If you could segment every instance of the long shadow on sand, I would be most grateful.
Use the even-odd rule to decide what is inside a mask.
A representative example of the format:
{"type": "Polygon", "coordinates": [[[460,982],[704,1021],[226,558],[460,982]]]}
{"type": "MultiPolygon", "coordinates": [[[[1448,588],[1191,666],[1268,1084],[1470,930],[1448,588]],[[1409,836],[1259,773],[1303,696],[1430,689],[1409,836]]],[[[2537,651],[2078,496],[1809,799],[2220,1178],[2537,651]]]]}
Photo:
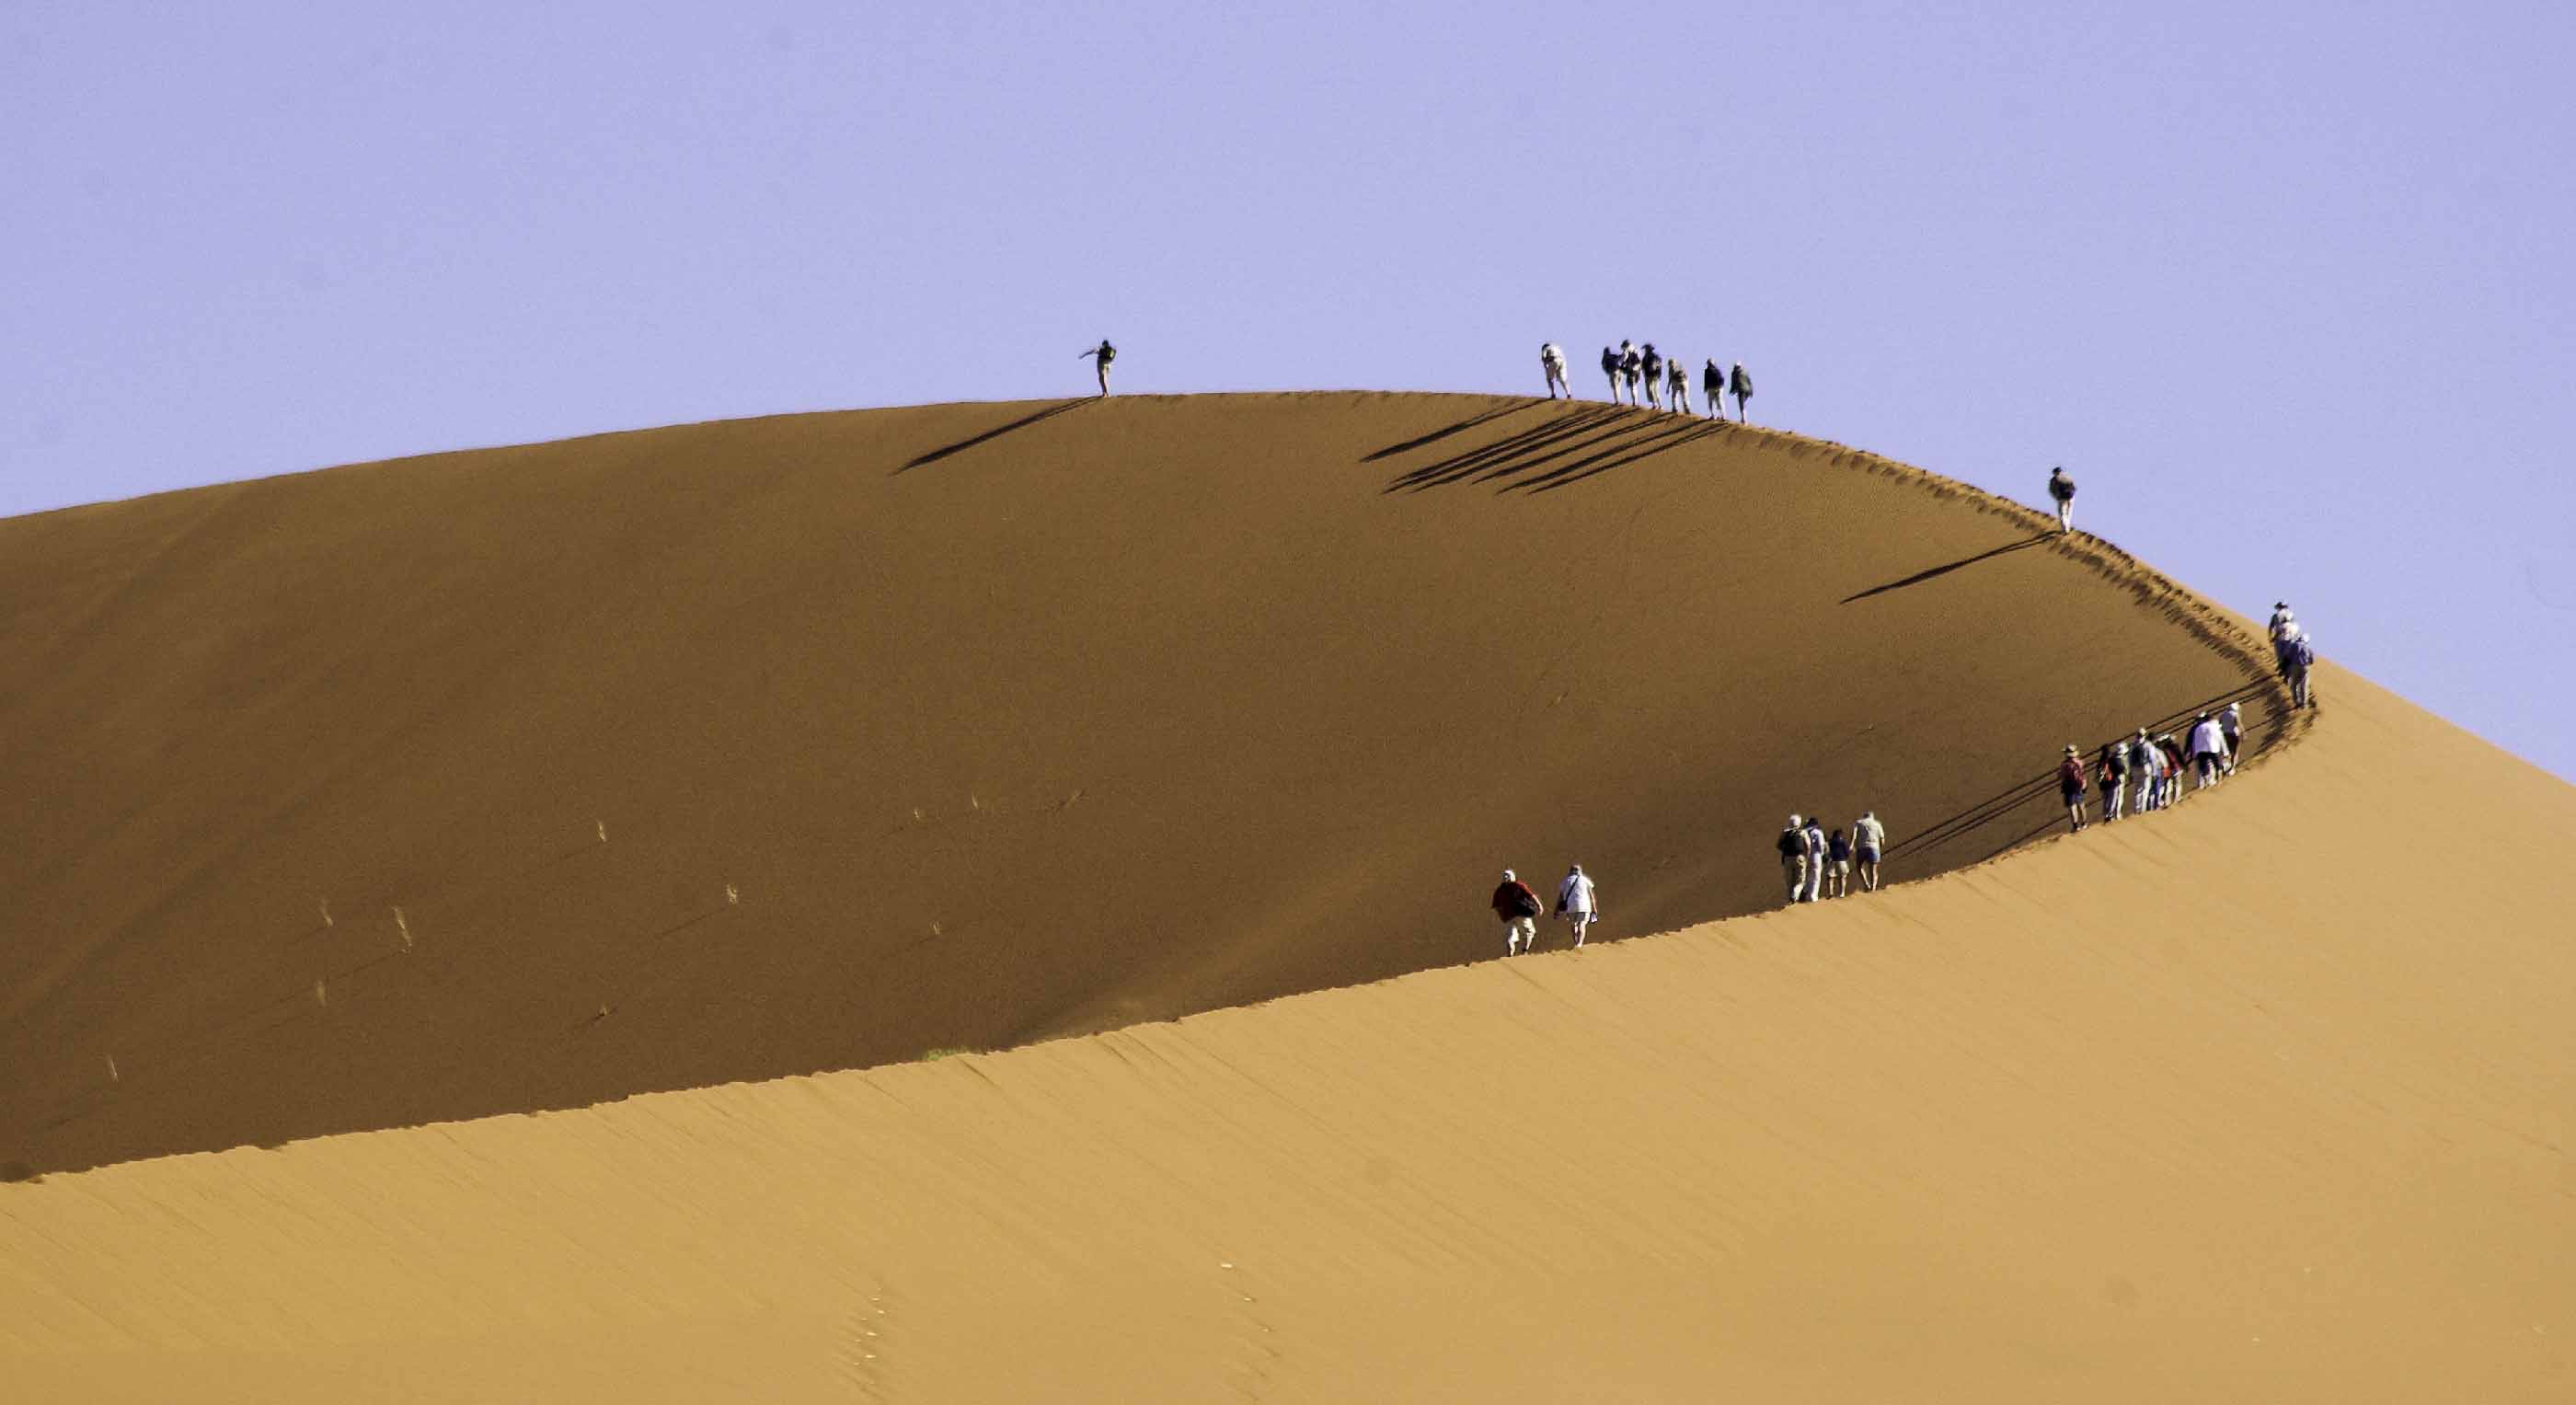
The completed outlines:
{"type": "MultiPolygon", "coordinates": [[[[1992,846],[1988,853],[2002,853],[2066,823],[2055,794],[2056,768],[2052,767],[1889,845],[1885,858],[1889,861],[1921,855],[1999,824],[2010,822],[2027,806],[2045,801],[2045,818],[2035,827],[1992,846]]],[[[2277,684],[2271,680],[2260,680],[2165,714],[2145,724],[2152,735],[2168,731],[2204,712],[2222,708],[2232,701],[2252,705],[2279,701],[2277,684]]],[[[2276,710],[2261,719],[2261,736],[2256,736],[2257,721],[2248,718],[2245,753],[2248,758],[2266,749],[2286,733],[2290,714],[2276,710]]],[[[2084,757],[2089,772],[2095,757],[2088,753],[2084,757]]]]}
{"type": "Polygon", "coordinates": [[[1881,594],[1919,584],[1992,558],[2036,546],[2059,534],[2052,532],[2044,532],[1958,560],[1929,568],[1890,582],[1861,591],[1838,602],[1846,605],[1881,594]]]}
{"type": "Polygon", "coordinates": [[[1390,480],[1383,493],[1414,492],[1466,482],[1497,483],[1496,491],[1545,491],[1642,459],[1715,431],[1714,423],[1692,420],[1677,424],[1672,419],[1621,406],[1585,407],[1485,445],[1412,468],[1390,480]]]}
{"type": "Polygon", "coordinates": [[[1096,402],[1099,397],[1087,396],[1072,399],[1045,407],[1021,418],[976,435],[917,456],[894,471],[898,474],[942,460],[1007,434],[1033,425],[1047,419],[1096,402]]]}
{"type": "Polygon", "coordinates": [[[1492,421],[1536,407],[1540,402],[1533,400],[1523,400],[1487,410],[1426,434],[1381,448],[1364,456],[1361,462],[1375,462],[1420,448],[1492,421]]]}

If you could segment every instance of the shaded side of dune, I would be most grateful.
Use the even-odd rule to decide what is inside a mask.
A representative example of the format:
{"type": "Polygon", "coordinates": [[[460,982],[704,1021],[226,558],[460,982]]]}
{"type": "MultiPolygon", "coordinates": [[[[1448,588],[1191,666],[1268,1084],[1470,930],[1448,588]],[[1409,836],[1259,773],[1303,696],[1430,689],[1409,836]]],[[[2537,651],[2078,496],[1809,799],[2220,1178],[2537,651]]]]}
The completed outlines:
{"type": "Polygon", "coordinates": [[[1640,942],[1446,970],[994,1055],[642,1098],[610,1106],[122,1166],[0,1190],[0,1366],[32,1399],[563,1400],[1707,1399],[2069,1401],[2563,1401],[2572,1373],[2576,965],[2562,919],[2576,893],[2554,845],[2576,818],[2575,790],[2331,669],[2322,720],[2299,746],[2172,813],[2063,840],[1869,900],[1740,919],[1640,942]]]}
{"type": "Polygon", "coordinates": [[[722,423],[328,471],[0,522],[0,1162],[53,1169],[1016,1044],[1487,957],[1500,945],[1483,900],[1506,865],[1546,886],[1578,860],[1601,879],[1610,938],[1669,929],[1776,901],[1771,839],[1790,810],[1886,817],[1899,879],[1976,862],[2047,830],[2056,751],[2239,695],[2273,740],[2272,695],[2239,630],[2099,541],[2046,534],[2041,516],[1840,446],[1634,411],[1491,397],[1322,394],[974,405],[722,423]]]}

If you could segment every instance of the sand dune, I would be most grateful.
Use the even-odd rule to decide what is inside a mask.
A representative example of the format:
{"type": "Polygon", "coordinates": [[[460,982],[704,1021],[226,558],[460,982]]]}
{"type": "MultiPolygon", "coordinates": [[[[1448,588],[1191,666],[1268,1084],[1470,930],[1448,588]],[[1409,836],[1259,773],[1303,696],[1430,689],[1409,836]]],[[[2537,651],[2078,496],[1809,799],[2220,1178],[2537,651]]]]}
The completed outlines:
{"type": "Polygon", "coordinates": [[[2043,536],[2040,516],[1838,445],[1606,407],[1491,397],[1343,394],[964,405],[714,424],[341,469],[0,522],[0,931],[0,1162],[40,1171],[913,1058],[932,1048],[1007,1046],[1492,956],[1499,943],[1481,902],[1506,864],[1545,884],[1576,860],[1600,876],[1612,937],[1767,907],[1777,876],[1768,841],[1791,809],[1887,816],[1903,879],[1985,859],[2052,822],[2043,774],[2058,747],[2238,692],[2269,717],[2263,677],[2225,621],[2097,541],[2043,536]]]}
{"type": "Polygon", "coordinates": [[[2566,1157],[2576,1082],[2565,870],[2545,850],[2576,817],[2576,791],[2332,670],[2322,722],[2268,765],[2168,815],[2068,839],[1868,901],[1735,919],[1648,941],[1451,969],[987,1056],[640,1098],[604,1107],[138,1163],[0,1190],[0,1348],[25,1398],[103,1400],[1542,1399],[2564,1401],[2576,1322],[2576,1176],[2566,1157]]]}

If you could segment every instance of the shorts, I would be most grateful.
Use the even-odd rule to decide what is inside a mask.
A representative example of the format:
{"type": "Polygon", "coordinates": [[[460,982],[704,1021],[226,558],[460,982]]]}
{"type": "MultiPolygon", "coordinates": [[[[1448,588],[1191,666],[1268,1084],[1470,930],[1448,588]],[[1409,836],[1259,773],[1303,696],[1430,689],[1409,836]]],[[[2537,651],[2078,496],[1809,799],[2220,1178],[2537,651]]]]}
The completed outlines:
{"type": "Polygon", "coordinates": [[[1880,862],[1880,854],[1878,850],[1870,848],[1862,848],[1857,851],[1856,856],[1858,862],[1864,864],[1876,864],[1880,862]]]}
{"type": "Polygon", "coordinates": [[[1835,876],[1847,876],[1850,871],[1850,862],[1846,860],[1832,860],[1828,872],[1835,876]]]}

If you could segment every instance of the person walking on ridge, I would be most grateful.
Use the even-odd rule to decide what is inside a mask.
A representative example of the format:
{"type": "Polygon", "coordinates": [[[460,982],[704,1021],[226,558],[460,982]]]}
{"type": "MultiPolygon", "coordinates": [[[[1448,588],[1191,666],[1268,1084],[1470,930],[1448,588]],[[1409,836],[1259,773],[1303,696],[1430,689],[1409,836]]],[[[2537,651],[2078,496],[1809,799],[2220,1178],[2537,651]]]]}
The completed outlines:
{"type": "Polygon", "coordinates": [[[1872,812],[1865,812],[1855,824],[1853,834],[1859,876],[1863,892],[1875,892],[1879,885],[1879,869],[1885,847],[1885,828],[1872,812]]]}
{"type": "Polygon", "coordinates": [[[2170,808],[2178,804],[2182,796],[2182,778],[2187,768],[2185,753],[2174,735],[2169,732],[2160,735],[2155,741],[2160,754],[2160,782],[2162,794],[2159,808],[2170,808]]]}
{"type": "Polygon", "coordinates": [[[1801,834],[1807,859],[1806,871],[1807,878],[1803,901],[1813,903],[1821,900],[1825,875],[1829,859],[1829,845],[1819,815],[1811,814],[1801,834]]]}
{"type": "Polygon", "coordinates": [[[1609,398],[1614,403],[1619,402],[1621,369],[1619,352],[1605,345],[1601,359],[1601,367],[1609,384],[1609,398]]]}
{"type": "Polygon", "coordinates": [[[2122,817],[2129,765],[2127,740],[2123,738],[2106,743],[2101,750],[2098,760],[2098,778],[2103,819],[2105,823],[2115,822],[2122,817]]]}
{"type": "Polygon", "coordinates": [[[2156,767],[2159,755],[2145,727],[2141,726],[2127,745],[2131,773],[2135,776],[2137,789],[2133,813],[2142,815],[2155,808],[2157,785],[2156,767]]]}
{"type": "Polygon", "coordinates": [[[1807,879],[1806,846],[1803,817],[1793,812],[1787,826],[1781,831],[1777,844],[1787,888],[1787,903],[1794,904],[1802,901],[1807,879]]]}
{"type": "Polygon", "coordinates": [[[1562,350],[1552,342],[1546,342],[1540,349],[1540,359],[1547,383],[1549,398],[1554,400],[1562,390],[1565,399],[1573,399],[1566,373],[1566,362],[1562,350]]]}
{"type": "Polygon", "coordinates": [[[1736,402],[1739,423],[1749,423],[1746,413],[1746,403],[1754,392],[1752,378],[1740,361],[1732,364],[1728,385],[1736,402]]]}
{"type": "Polygon", "coordinates": [[[1664,373],[1663,359],[1653,343],[1648,342],[1643,345],[1641,365],[1645,399],[1654,401],[1658,409],[1662,408],[1664,373]]]}
{"type": "Polygon", "coordinates": [[[2079,832],[2086,828],[2085,799],[2087,784],[2084,765],[2075,746],[2068,744],[2057,774],[2062,797],[2069,813],[2072,830],[2079,832]]]}
{"type": "Polygon", "coordinates": [[[2062,533],[2072,533],[2072,505],[2076,490],[2075,482],[2065,474],[2065,470],[2061,466],[2053,468],[2047,486],[2048,494],[2054,503],[2062,533]]]}
{"type": "Polygon", "coordinates": [[[2225,762],[2227,750],[2220,724],[2210,713],[2205,711],[2198,714],[2188,734],[2186,750],[2196,771],[2195,789],[2207,789],[2218,783],[2220,771],[2225,762]]]}
{"type": "Polygon", "coordinates": [[[1579,950],[1584,944],[1588,928],[1598,917],[1597,892],[1593,881],[1577,863],[1570,867],[1568,874],[1561,884],[1556,903],[1556,912],[1572,929],[1574,946],[1579,950]]]}
{"type": "Polygon", "coordinates": [[[1670,402],[1670,410],[1686,415],[1690,413],[1688,402],[1689,379],[1687,369],[1677,356],[1667,361],[1667,396],[1670,402]]]}
{"type": "Polygon", "coordinates": [[[1538,918],[1542,910],[1539,898],[1527,885],[1519,881],[1514,870],[1505,869],[1503,873],[1503,881],[1492,894],[1491,907],[1506,929],[1506,956],[1534,950],[1538,918]]]}
{"type": "Polygon", "coordinates": [[[1829,898],[1848,897],[1852,847],[1843,830],[1837,827],[1828,837],[1828,870],[1825,896],[1829,898]]]}
{"type": "Polygon", "coordinates": [[[1706,362],[1702,374],[1702,389],[1709,416],[1722,421],[1726,383],[1726,377],[1712,357],[1706,362]]]}
{"type": "Polygon", "coordinates": [[[1624,338],[1621,344],[1620,368],[1621,377],[1627,393],[1627,403],[1633,406],[1638,403],[1638,396],[1641,356],[1638,350],[1624,338]]]}
{"type": "Polygon", "coordinates": [[[2235,775],[2242,746],[2243,730],[2241,703],[2231,701],[2220,717],[2221,736],[2226,746],[2225,775],[2235,775]]]}
{"type": "Polygon", "coordinates": [[[2313,708],[2315,703],[2311,687],[2311,673],[2316,657],[2311,636],[2303,631],[2288,641],[2285,653],[2285,672],[2294,708],[2313,708]]]}
{"type": "Polygon", "coordinates": [[[1104,397],[1109,393],[1109,369],[1117,353],[1115,348],[1109,340],[1105,338],[1097,347],[1080,354],[1077,359],[1094,359],[1099,388],[1098,395],[1104,397]]]}

